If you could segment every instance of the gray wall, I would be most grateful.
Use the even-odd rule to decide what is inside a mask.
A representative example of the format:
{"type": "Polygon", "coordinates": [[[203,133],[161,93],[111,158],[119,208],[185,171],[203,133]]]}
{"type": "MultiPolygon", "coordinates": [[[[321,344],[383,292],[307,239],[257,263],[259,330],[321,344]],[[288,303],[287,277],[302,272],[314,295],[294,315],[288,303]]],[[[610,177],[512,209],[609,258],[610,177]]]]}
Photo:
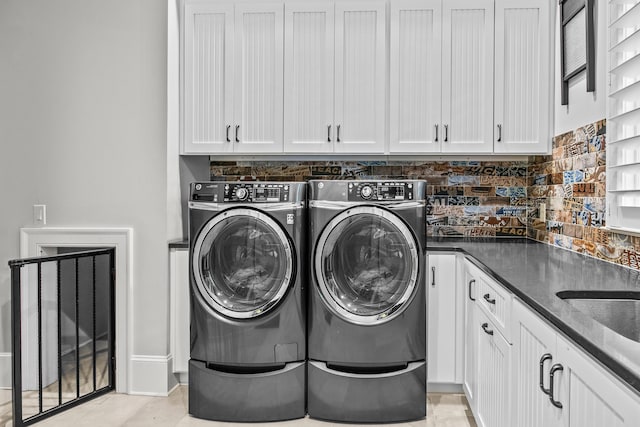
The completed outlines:
{"type": "Polygon", "coordinates": [[[19,256],[19,227],[32,225],[32,204],[47,204],[47,226],[94,227],[132,227],[134,254],[133,354],[168,355],[167,161],[166,129],[167,2],[155,0],[0,0],[0,353],[9,351],[9,272],[6,261],[19,256]]]}

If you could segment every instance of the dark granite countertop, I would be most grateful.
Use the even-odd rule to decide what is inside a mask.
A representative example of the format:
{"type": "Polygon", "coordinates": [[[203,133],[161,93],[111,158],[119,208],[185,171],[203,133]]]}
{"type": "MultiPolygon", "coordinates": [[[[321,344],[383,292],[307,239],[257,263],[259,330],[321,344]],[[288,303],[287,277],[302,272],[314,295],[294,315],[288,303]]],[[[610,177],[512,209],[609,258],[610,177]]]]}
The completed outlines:
{"type": "Polygon", "coordinates": [[[189,241],[185,239],[181,239],[183,240],[173,240],[168,242],[169,248],[172,249],[188,249],[189,247],[189,241]]]}
{"type": "Polygon", "coordinates": [[[555,295],[561,290],[613,290],[640,291],[640,272],[591,257],[530,240],[520,239],[493,239],[479,241],[467,239],[428,240],[427,251],[459,251],[471,256],[470,260],[552,324],[600,362],[638,393],[640,393],[640,343],[628,339],[612,331],[571,306],[555,295]]]}

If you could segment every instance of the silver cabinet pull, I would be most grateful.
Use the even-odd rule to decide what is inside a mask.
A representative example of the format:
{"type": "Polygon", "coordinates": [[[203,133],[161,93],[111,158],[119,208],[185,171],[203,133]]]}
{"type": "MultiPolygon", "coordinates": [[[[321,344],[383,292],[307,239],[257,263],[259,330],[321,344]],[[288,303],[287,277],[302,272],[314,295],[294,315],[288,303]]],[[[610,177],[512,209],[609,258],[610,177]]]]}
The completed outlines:
{"type": "Polygon", "coordinates": [[[550,395],[550,389],[546,389],[544,386],[544,366],[546,361],[548,360],[552,360],[552,355],[549,353],[545,353],[541,358],[539,364],[539,386],[543,393],[547,394],[545,395],[550,395]]]}
{"type": "Polygon", "coordinates": [[[434,142],[438,142],[438,124],[436,124],[435,127],[435,137],[434,142]]]}
{"type": "Polygon", "coordinates": [[[341,125],[337,125],[337,135],[336,142],[341,142],[340,137],[340,133],[341,125]]]}
{"type": "Polygon", "coordinates": [[[549,398],[552,404],[557,408],[558,408],[562,409],[563,407],[562,403],[554,399],[554,377],[555,373],[559,371],[562,372],[564,368],[561,364],[556,364],[552,366],[552,367],[549,374],[550,377],[549,398]]]}
{"type": "Polygon", "coordinates": [[[444,138],[444,142],[448,142],[448,126],[446,123],[444,126],[445,134],[444,138]]]}
{"type": "Polygon", "coordinates": [[[490,304],[495,304],[496,302],[495,298],[490,298],[490,294],[488,293],[483,296],[483,298],[490,304]]]}
{"type": "Polygon", "coordinates": [[[239,137],[239,131],[240,125],[236,125],[235,130],[235,142],[239,143],[240,142],[239,137]]]}
{"type": "Polygon", "coordinates": [[[231,125],[227,125],[226,128],[226,142],[231,142],[229,134],[231,125]]]}
{"type": "Polygon", "coordinates": [[[477,280],[473,279],[469,281],[468,286],[468,296],[471,301],[476,301],[476,299],[471,296],[472,283],[473,285],[476,281],[477,280]]]}
{"type": "Polygon", "coordinates": [[[498,134],[497,142],[501,142],[502,138],[502,126],[501,124],[497,124],[498,134]]]}
{"type": "Polygon", "coordinates": [[[432,273],[432,279],[431,286],[434,287],[435,287],[436,283],[435,282],[436,271],[436,267],[431,267],[432,273]]]}
{"type": "Polygon", "coordinates": [[[328,125],[327,142],[331,143],[331,125],[328,125]]]}
{"type": "Polygon", "coordinates": [[[495,333],[493,332],[495,331],[488,329],[488,323],[483,323],[481,326],[484,332],[489,335],[491,336],[495,333]]]}

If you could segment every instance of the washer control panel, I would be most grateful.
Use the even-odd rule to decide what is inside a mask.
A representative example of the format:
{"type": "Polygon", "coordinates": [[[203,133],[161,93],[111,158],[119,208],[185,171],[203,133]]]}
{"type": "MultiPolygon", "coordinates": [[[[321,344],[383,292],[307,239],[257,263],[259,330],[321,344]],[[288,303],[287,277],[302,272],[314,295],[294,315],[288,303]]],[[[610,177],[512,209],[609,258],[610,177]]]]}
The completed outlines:
{"type": "Polygon", "coordinates": [[[265,203],[298,202],[305,200],[305,193],[306,183],[302,182],[199,182],[191,184],[191,201],[195,201],[221,203],[265,203]]]}
{"type": "Polygon", "coordinates": [[[413,183],[407,182],[381,181],[372,182],[360,181],[356,181],[348,183],[348,201],[395,201],[414,200],[414,187],[413,183]]]}

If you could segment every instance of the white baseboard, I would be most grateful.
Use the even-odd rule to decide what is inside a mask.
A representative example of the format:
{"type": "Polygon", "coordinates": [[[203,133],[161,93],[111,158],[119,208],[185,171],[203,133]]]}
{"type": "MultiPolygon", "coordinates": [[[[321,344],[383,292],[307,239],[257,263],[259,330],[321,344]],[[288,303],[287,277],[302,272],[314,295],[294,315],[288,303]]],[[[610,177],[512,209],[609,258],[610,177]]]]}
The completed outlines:
{"type": "Polygon", "coordinates": [[[12,353],[0,353],[0,389],[12,389],[12,353]]]}
{"type": "Polygon", "coordinates": [[[462,384],[448,383],[427,383],[427,393],[433,392],[438,393],[463,393],[463,389],[462,384]]]}
{"type": "Polygon", "coordinates": [[[172,355],[164,356],[142,355],[132,355],[130,375],[131,379],[129,394],[136,395],[161,396],[167,396],[175,387],[177,383],[175,376],[172,371],[173,359],[172,355]]]}

